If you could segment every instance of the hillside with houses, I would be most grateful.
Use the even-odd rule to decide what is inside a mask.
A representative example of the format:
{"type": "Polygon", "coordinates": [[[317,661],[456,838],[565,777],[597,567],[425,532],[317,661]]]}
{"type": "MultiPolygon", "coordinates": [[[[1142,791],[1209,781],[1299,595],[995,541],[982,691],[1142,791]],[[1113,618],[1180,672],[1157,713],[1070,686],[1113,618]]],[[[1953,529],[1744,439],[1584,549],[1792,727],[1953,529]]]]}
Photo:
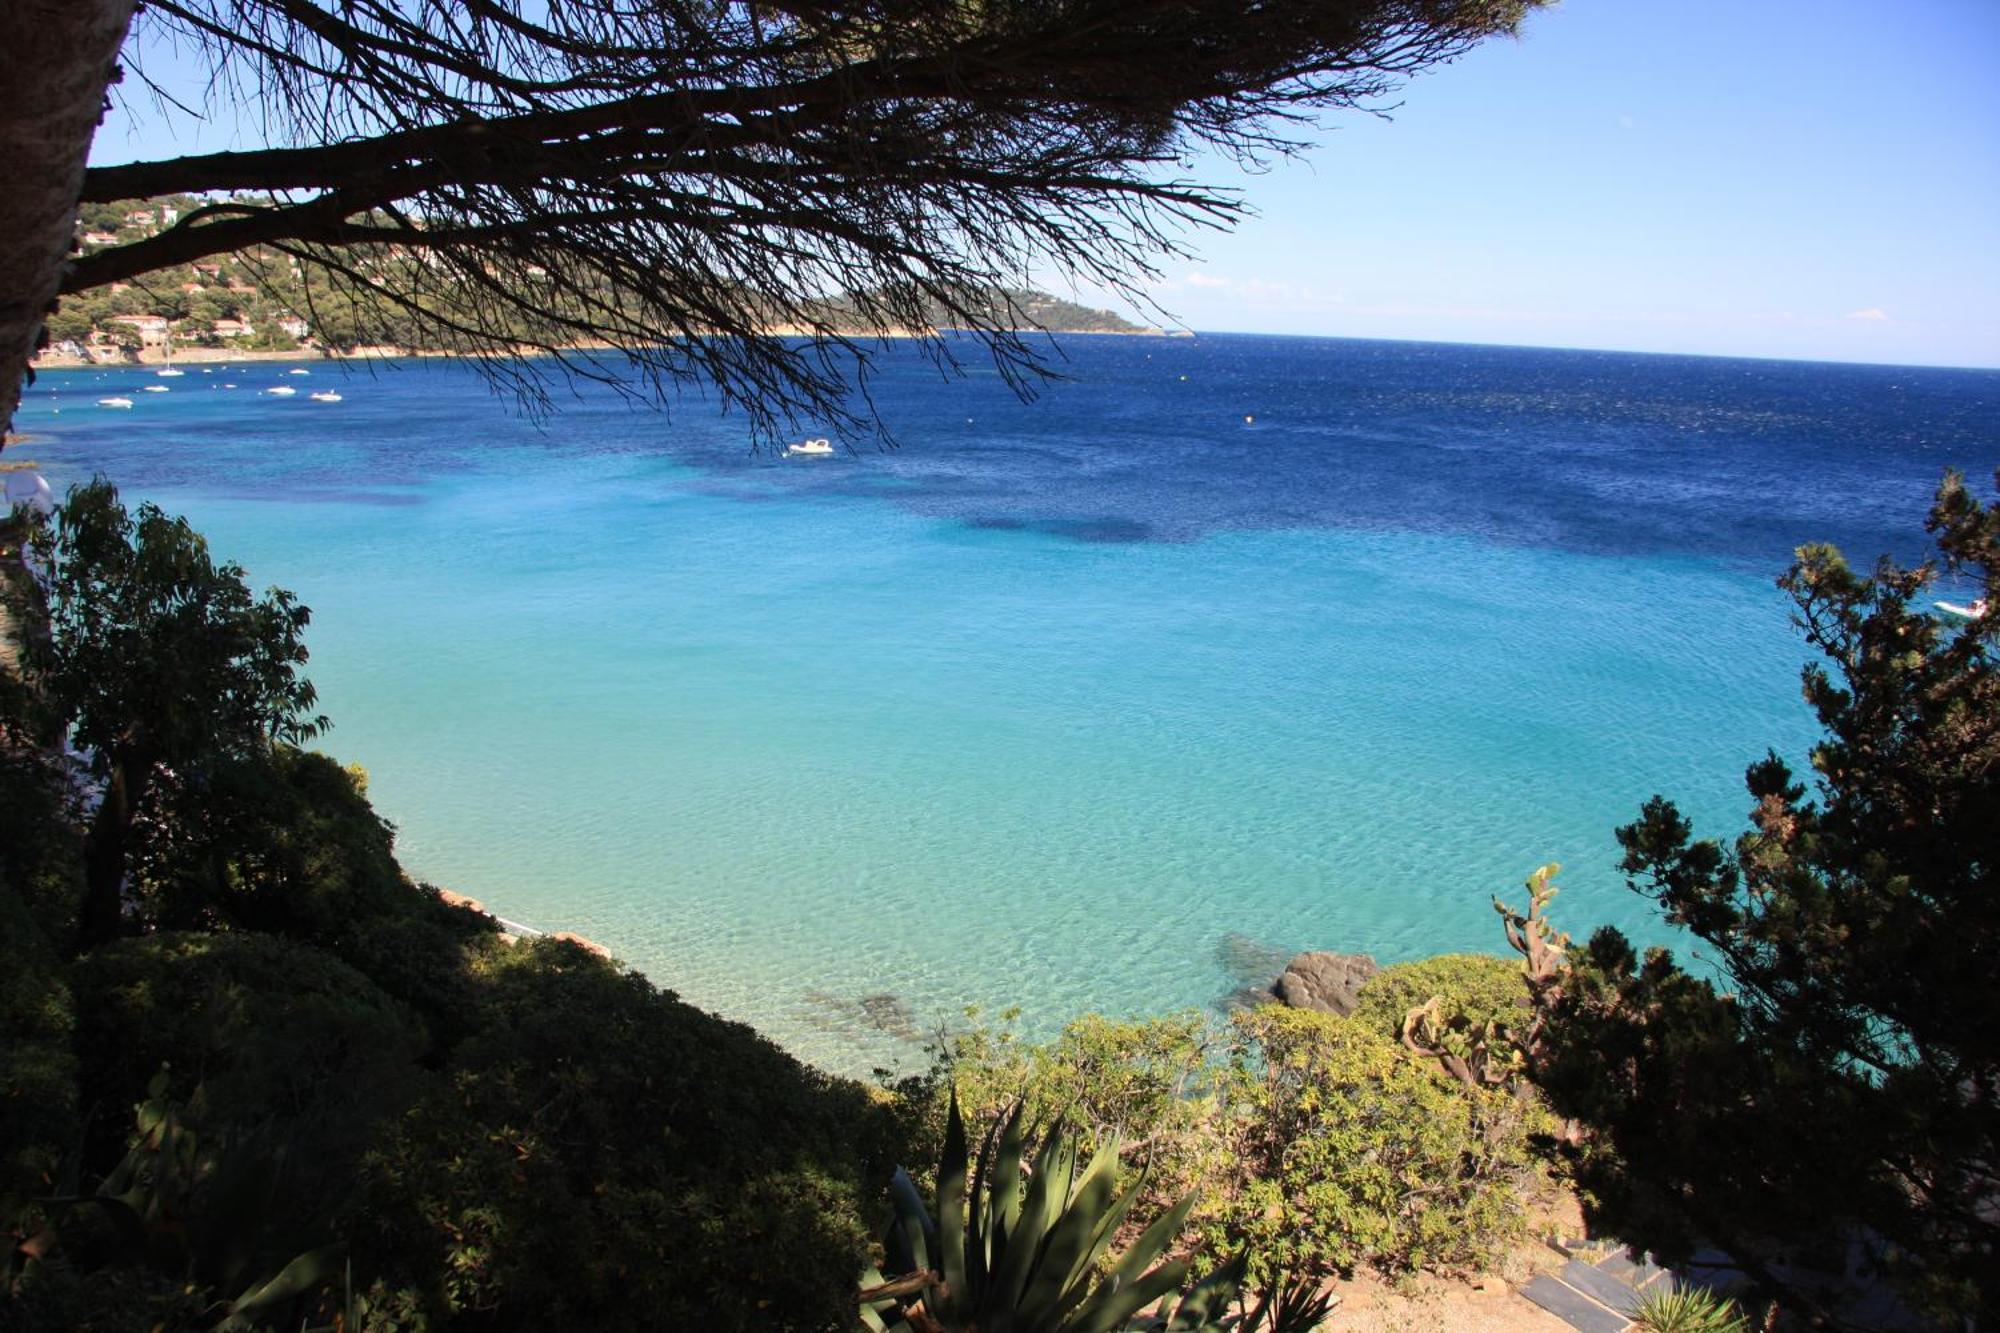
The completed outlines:
{"type": "MultiPolygon", "coordinates": [[[[401,280],[414,266],[432,263],[430,255],[401,246],[383,245],[349,257],[350,271],[337,275],[271,247],[252,247],[66,297],[48,323],[49,345],[42,358],[44,365],[199,358],[242,353],[347,352],[363,346],[413,351],[437,350],[439,341],[421,312],[356,299],[359,283],[413,291],[425,285],[401,280]]],[[[209,201],[182,196],[84,205],[79,212],[78,249],[83,256],[145,240],[174,226],[209,201]]],[[[1119,316],[1036,291],[1003,289],[990,297],[997,322],[1031,326],[1057,333],[1150,333],[1119,316]]],[[[866,331],[857,301],[837,296],[823,303],[828,324],[847,333],[866,331]]],[[[548,275],[530,263],[512,280],[536,282],[548,275]]],[[[537,332],[523,328],[521,342],[538,342],[537,332]]],[[[494,281],[510,280],[489,270],[494,281]]]]}
{"type": "MultiPolygon", "coordinates": [[[[309,316],[310,295],[301,289],[295,264],[273,253],[242,252],[201,261],[169,271],[65,298],[48,323],[50,352],[56,360],[126,361],[142,353],[163,356],[198,348],[269,352],[294,351],[319,345],[309,316]],[[274,267],[294,282],[280,281],[274,267]]],[[[84,255],[145,239],[170,227],[202,202],[184,195],[162,199],[83,205],[79,218],[79,249],[84,255]]]]}

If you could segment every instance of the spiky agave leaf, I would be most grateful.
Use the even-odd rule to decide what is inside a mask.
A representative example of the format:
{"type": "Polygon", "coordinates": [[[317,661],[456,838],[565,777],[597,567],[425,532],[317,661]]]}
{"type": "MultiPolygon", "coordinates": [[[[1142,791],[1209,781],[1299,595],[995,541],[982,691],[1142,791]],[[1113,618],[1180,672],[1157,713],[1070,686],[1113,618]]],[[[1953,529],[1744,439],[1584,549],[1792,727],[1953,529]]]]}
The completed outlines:
{"type": "Polygon", "coordinates": [[[1247,1249],[1211,1272],[1181,1299],[1166,1327],[1166,1333],[1208,1333],[1222,1328],[1228,1306],[1235,1300],[1247,1275],[1249,1257],[1247,1249]]]}
{"type": "Polygon", "coordinates": [[[938,1219],[938,1262],[944,1281],[940,1313],[963,1314],[967,1289],[966,1220],[968,1157],[966,1133],[955,1089],[951,1098],[937,1181],[938,1219]]]}
{"type": "Polygon", "coordinates": [[[885,1241],[886,1256],[892,1269],[907,1273],[931,1269],[930,1234],[934,1226],[907,1171],[898,1166],[891,1180],[890,1193],[895,1216],[885,1241]]]}
{"type": "Polygon", "coordinates": [[[1012,1311],[1017,1309],[1043,1244],[1068,1200],[1074,1168],[1075,1150],[1068,1134],[1058,1126],[1046,1136],[1037,1157],[1017,1226],[1010,1231],[994,1277],[980,1303],[978,1325],[989,1333],[1002,1333],[1012,1311]]]}
{"type": "Polygon", "coordinates": [[[1088,1273],[1079,1271],[1101,1229],[1102,1221],[1120,1201],[1117,1192],[1117,1141],[1108,1139],[1093,1157],[1072,1192],[1036,1260],[1032,1277],[1019,1300],[1017,1317],[1025,1328],[1041,1328],[1052,1324],[1068,1290],[1088,1282],[1088,1273]]]}

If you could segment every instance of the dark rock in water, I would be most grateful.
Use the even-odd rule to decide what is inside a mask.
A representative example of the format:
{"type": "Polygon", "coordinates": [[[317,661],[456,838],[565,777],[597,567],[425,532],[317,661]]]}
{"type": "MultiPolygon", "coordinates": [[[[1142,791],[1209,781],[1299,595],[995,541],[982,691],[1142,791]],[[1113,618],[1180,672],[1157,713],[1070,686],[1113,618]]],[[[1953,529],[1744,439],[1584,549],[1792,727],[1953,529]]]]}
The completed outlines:
{"type": "Polygon", "coordinates": [[[1268,984],[1240,986],[1224,994],[1217,1003],[1224,1014],[1233,1014],[1241,1011],[1252,1010],[1274,1002],[1273,987],[1268,984]]]}
{"type": "Polygon", "coordinates": [[[1316,951],[1299,955],[1291,960],[1271,991],[1287,1006],[1327,1012],[1344,1017],[1352,1013],[1357,1005],[1360,987],[1381,969],[1370,955],[1316,951]]]}
{"type": "Polygon", "coordinates": [[[878,993],[849,998],[815,990],[806,992],[802,1017],[817,1030],[842,1036],[850,1040],[863,1039],[870,1033],[882,1033],[903,1042],[920,1043],[924,1037],[914,1009],[906,999],[891,993],[878,993]]]}
{"type": "Polygon", "coordinates": [[[917,1023],[914,1009],[906,999],[891,993],[870,994],[861,998],[860,1006],[869,1023],[877,1029],[905,1040],[918,1040],[921,1035],[917,1023]]]}

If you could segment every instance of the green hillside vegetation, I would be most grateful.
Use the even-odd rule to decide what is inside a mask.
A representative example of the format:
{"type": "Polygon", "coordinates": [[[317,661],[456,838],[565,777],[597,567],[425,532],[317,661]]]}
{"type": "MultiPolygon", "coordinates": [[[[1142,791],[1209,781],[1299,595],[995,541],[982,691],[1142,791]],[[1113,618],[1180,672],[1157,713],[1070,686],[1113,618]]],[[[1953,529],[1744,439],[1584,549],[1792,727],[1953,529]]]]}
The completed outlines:
{"type": "MultiPolygon", "coordinates": [[[[426,262],[423,253],[394,246],[362,246],[350,257],[353,279],[299,263],[274,248],[257,247],[150,274],[142,279],[67,296],[47,323],[51,344],[136,351],[147,343],[266,352],[308,348],[347,351],[362,346],[387,346],[409,351],[430,351],[439,342],[416,315],[365,296],[357,278],[395,288],[413,285],[398,280],[403,271],[426,262]],[[148,318],[166,321],[165,327],[137,323],[148,318]]],[[[1144,331],[1118,315],[1026,289],[1001,289],[982,295],[978,302],[1002,323],[1057,333],[1132,333],[1144,331]]],[[[176,196],[81,206],[79,221],[80,248],[86,254],[158,233],[205,203],[193,196],[176,196]]],[[[815,307],[831,329],[848,334],[869,331],[852,298],[834,297],[815,307]]],[[[518,321],[512,333],[523,342],[548,337],[549,329],[518,321]]],[[[927,307],[930,328],[951,323],[943,304],[933,300],[927,307]]],[[[537,281],[531,265],[519,281],[537,281]]]]}

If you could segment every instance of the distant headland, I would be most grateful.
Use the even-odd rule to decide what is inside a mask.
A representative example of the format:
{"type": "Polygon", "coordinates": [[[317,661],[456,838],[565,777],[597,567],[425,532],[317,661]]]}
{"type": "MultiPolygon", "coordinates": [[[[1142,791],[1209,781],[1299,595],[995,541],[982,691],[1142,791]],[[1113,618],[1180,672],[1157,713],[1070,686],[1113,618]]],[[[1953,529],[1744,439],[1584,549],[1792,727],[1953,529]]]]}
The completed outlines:
{"type": "MultiPolygon", "coordinates": [[[[324,273],[263,247],[252,247],[65,298],[48,323],[49,344],[34,360],[36,368],[285,359],[303,356],[364,357],[443,354],[413,321],[362,320],[348,295],[330,286],[324,273]]],[[[992,317],[987,327],[1062,334],[1161,334],[1163,329],[1135,324],[1117,314],[1030,289],[995,287],[982,303],[992,317]]],[[[84,205],[79,215],[78,244],[83,254],[132,243],[169,229],[202,201],[185,196],[84,205]]],[[[955,325],[942,305],[904,326],[884,328],[863,314],[866,303],[853,295],[826,299],[820,329],[773,321],[764,331],[776,336],[912,337],[926,335],[955,325]]],[[[384,246],[384,253],[359,262],[381,265],[420,261],[384,246]]]]}

